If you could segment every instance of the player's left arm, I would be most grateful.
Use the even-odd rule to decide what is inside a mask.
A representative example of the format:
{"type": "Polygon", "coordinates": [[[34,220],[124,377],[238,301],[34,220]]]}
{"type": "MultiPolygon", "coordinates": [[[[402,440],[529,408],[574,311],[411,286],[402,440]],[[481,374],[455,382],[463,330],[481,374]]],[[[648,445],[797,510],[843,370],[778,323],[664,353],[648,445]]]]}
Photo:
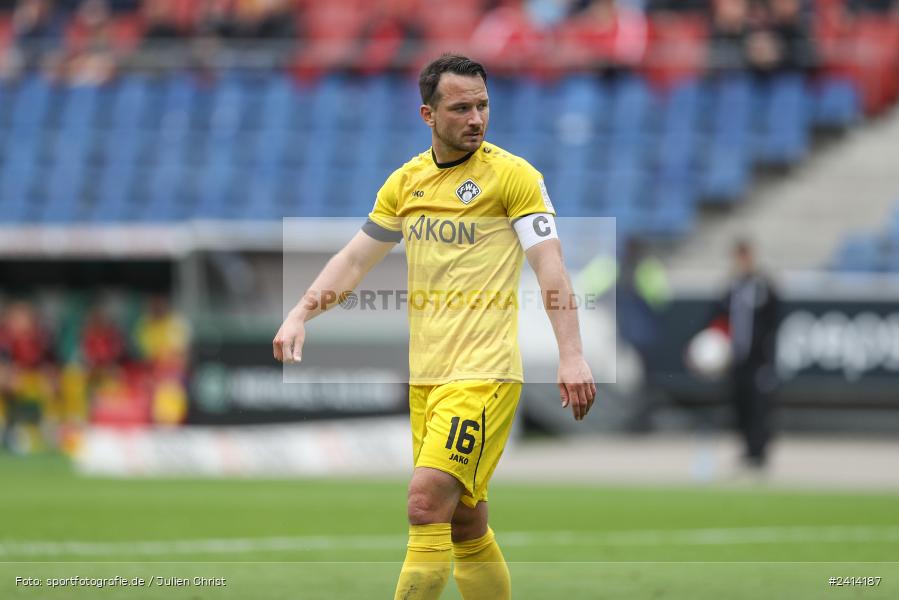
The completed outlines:
{"type": "Polygon", "coordinates": [[[561,244],[557,237],[540,242],[527,248],[526,256],[538,279],[545,309],[550,320],[558,344],[559,356],[558,384],[563,407],[571,406],[575,420],[582,420],[594,404],[596,389],[591,370],[584,359],[575,298],[569,277],[564,265],[561,244]]]}

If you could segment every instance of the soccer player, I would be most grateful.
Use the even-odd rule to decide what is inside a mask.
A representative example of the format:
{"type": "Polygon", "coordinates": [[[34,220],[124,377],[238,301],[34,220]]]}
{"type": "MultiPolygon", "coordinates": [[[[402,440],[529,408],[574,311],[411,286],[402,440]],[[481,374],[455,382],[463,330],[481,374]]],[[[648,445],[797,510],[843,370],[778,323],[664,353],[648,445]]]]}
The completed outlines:
{"type": "Polygon", "coordinates": [[[488,522],[487,487],[511,429],[523,379],[517,336],[517,289],[524,256],[536,272],[543,302],[555,333],[559,352],[558,383],[562,407],[570,407],[576,420],[583,419],[593,404],[596,387],[583,355],[572,289],[564,266],[551,203],[541,174],[525,161],[483,140],[490,117],[485,68],[464,56],[444,55],[426,66],[420,74],[421,116],[432,132],[432,147],[393,172],[379,191],[369,218],[352,240],[331,259],[287,317],[273,341],[273,355],[281,362],[300,362],[306,321],[330,308],[399,242],[406,240],[410,334],[410,417],[412,428],[414,468],[408,495],[409,543],[396,590],[396,599],[438,599],[455,560],[453,574],[464,600],[500,600],[512,597],[509,571],[488,522]]]}

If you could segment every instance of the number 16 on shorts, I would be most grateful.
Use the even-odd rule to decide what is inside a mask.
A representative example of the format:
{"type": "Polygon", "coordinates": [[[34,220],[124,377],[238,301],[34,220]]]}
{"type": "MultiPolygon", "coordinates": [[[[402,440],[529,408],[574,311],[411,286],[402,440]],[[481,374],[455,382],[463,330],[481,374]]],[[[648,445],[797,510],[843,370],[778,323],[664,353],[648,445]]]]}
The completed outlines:
{"type": "Polygon", "coordinates": [[[477,421],[471,420],[462,420],[460,425],[460,417],[456,416],[451,419],[450,424],[450,431],[444,448],[451,450],[455,447],[456,453],[450,454],[450,459],[463,464],[468,464],[469,460],[468,455],[472,453],[476,443],[476,437],[471,433],[480,431],[480,425],[477,421]]]}

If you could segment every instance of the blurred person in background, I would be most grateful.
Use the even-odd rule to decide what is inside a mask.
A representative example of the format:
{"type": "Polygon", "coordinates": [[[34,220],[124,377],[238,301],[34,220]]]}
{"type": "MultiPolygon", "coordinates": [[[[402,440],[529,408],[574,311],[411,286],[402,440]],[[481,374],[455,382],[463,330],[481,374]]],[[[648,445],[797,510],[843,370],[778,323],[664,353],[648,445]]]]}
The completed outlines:
{"type": "Polygon", "coordinates": [[[710,36],[707,69],[713,74],[745,71],[750,66],[747,54],[747,41],[749,33],[749,8],[747,0],[715,0],[712,11],[710,36]]]}
{"type": "Polygon", "coordinates": [[[188,61],[190,45],[190,31],[187,25],[178,19],[175,0],[152,0],[141,3],[139,11],[143,33],[140,38],[138,52],[126,57],[127,63],[123,65],[123,70],[131,71],[144,70],[157,74],[177,67],[188,61]]]}
{"type": "Polygon", "coordinates": [[[800,0],[771,0],[754,4],[750,20],[751,26],[745,42],[749,66],[755,75],[761,76],[788,71],[799,71],[813,68],[815,64],[815,54],[811,35],[802,13],[800,0]]]}
{"type": "Polygon", "coordinates": [[[151,297],[147,303],[147,309],[140,318],[135,327],[134,332],[136,344],[142,358],[153,365],[177,365],[181,367],[186,366],[190,334],[188,326],[183,317],[172,309],[169,300],[166,296],[159,294],[151,297]]]}
{"type": "Polygon", "coordinates": [[[654,15],[662,13],[697,13],[706,14],[710,12],[711,8],[711,0],[647,0],[646,5],[646,11],[654,15]]]}
{"type": "Polygon", "coordinates": [[[714,309],[712,322],[725,318],[730,338],[732,353],[730,370],[731,400],[736,420],[736,426],[745,447],[743,458],[745,466],[755,470],[762,469],[766,464],[771,433],[772,395],[777,383],[776,366],[776,342],[781,310],[779,297],[771,279],[757,266],[753,247],[747,240],[738,240],[733,249],[734,277],[727,292],[714,309]]]}
{"type": "Polygon", "coordinates": [[[540,55],[543,34],[521,0],[496,0],[485,11],[471,35],[470,42],[472,52],[483,58],[484,62],[490,64],[497,74],[504,75],[523,71],[546,59],[540,55]]]}
{"type": "MultiPolygon", "coordinates": [[[[578,275],[578,283],[584,292],[601,296],[610,293],[615,293],[615,312],[618,335],[637,351],[645,374],[653,373],[662,326],[662,318],[670,300],[670,288],[664,264],[649,252],[645,242],[636,237],[628,237],[621,260],[611,256],[601,256],[592,260],[578,275]]],[[[646,381],[633,396],[631,418],[628,426],[631,431],[642,432],[649,430],[653,404],[651,383],[646,381]]]]}
{"type": "Polygon", "coordinates": [[[188,412],[187,383],[187,369],[189,357],[190,330],[186,321],[181,314],[172,309],[169,298],[163,295],[155,295],[148,300],[147,309],[135,327],[135,338],[142,355],[148,364],[151,410],[152,419],[156,424],[176,425],[184,422],[188,412]]]}
{"type": "Polygon", "coordinates": [[[354,57],[350,60],[361,74],[368,74],[388,72],[399,73],[408,71],[410,66],[415,64],[415,57],[420,53],[425,37],[418,12],[421,7],[417,0],[389,0],[378,4],[370,18],[364,25],[355,43],[354,57]]]}
{"type": "Polygon", "coordinates": [[[23,73],[43,68],[48,57],[55,54],[60,47],[64,21],[52,0],[19,0],[12,15],[12,45],[4,52],[0,52],[0,78],[14,78],[23,73]]]}
{"type": "Polygon", "coordinates": [[[82,394],[83,410],[87,413],[96,408],[98,398],[108,397],[110,389],[120,389],[125,387],[127,352],[126,341],[123,331],[110,316],[103,304],[97,304],[89,310],[81,325],[77,357],[64,367],[63,392],[67,396],[66,403],[74,404],[72,399],[76,393],[82,394]]]}
{"type": "Polygon", "coordinates": [[[85,0],[80,6],[66,36],[68,52],[65,62],[65,78],[71,85],[101,85],[108,82],[115,76],[117,68],[117,54],[113,42],[112,24],[110,7],[106,0],[85,0]]]}
{"type": "Polygon", "coordinates": [[[778,59],[773,68],[779,71],[806,71],[814,69],[817,65],[817,55],[813,38],[806,18],[802,10],[801,0],[770,0],[770,27],[778,46],[778,59]]]}
{"type": "Polygon", "coordinates": [[[106,312],[102,306],[96,306],[91,310],[86,319],[81,333],[80,352],[85,367],[91,372],[99,374],[108,369],[119,366],[126,360],[126,346],[124,336],[118,325],[106,312]]]}
{"type": "Polygon", "coordinates": [[[856,13],[873,13],[883,15],[888,15],[892,13],[893,18],[899,18],[899,0],[848,0],[846,4],[849,10],[856,13]]]}
{"type": "Polygon", "coordinates": [[[588,70],[607,75],[612,75],[635,68],[640,64],[646,51],[648,39],[648,28],[645,16],[642,10],[614,0],[592,0],[558,29],[559,40],[565,61],[576,69],[588,70]]]}
{"type": "Polygon", "coordinates": [[[143,26],[143,37],[145,43],[152,45],[156,42],[161,42],[185,38],[188,32],[184,31],[176,18],[173,0],[150,0],[142,3],[140,10],[143,26]]]}
{"type": "Polygon", "coordinates": [[[617,277],[617,301],[616,310],[620,333],[625,340],[634,346],[640,355],[645,367],[649,368],[653,362],[661,328],[661,316],[670,301],[670,290],[664,266],[658,258],[649,253],[645,243],[637,237],[631,237],[627,241],[617,277]]]}
{"type": "Polygon", "coordinates": [[[0,381],[0,394],[4,399],[6,420],[2,437],[2,446],[16,452],[23,452],[42,447],[45,439],[51,438],[42,432],[42,426],[51,426],[57,415],[57,383],[58,375],[55,362],[54,343],[49,331],[41,322],[38,313],[28,301],[14,301],[7,306],[0,317],[0,362],[4,363],[4,379],[0,381]]]}
{"type": "Polygon", "coordinates": [[[296,47],[296,39],[301,33],[298,28],[298,15],[291,0],[204,0],[200,6],[193,43],[193,53],[194,59],[201,71],[214,71],[223,66],[235,66],[250,61],[254,67],[267,66],[272,67],[283,66],[292,58],[296,47]]]}
{"type": "Polygon", "coordinates": [[[720,73],[749,71],[758,76],[764,76],[774,73],[812,69],[816,64],[816,53],[811,33],[803,14],[800,0],[771,0],[767,2],[751,2],[747,0],[716,0],[713,8],[709,55],[709,68],[712,73],[720,73]]]}
{"type": "Polygon", "coordinates": [[[297,25],[297,16],[292,0],[237,0],[235,10],[236,36],[264,40],[289,40],[298,36],[297,25]]]}

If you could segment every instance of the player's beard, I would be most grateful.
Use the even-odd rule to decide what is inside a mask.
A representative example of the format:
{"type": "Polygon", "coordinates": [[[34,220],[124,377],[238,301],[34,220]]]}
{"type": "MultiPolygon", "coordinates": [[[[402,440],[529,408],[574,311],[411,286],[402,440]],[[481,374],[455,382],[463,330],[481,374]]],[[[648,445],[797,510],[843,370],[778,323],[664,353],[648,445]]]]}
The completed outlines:
{"type": "Polygon", "coordinates": [[[465,130],[454,139],[445,131],[442,130],[439,122],[435,120],[434,132],[436,137],[444,146],[447,149],[465,153],[475,152],[483,142],[484,128],[480,132],[480,136],[475,146],[465,140],[465,130]]]}

